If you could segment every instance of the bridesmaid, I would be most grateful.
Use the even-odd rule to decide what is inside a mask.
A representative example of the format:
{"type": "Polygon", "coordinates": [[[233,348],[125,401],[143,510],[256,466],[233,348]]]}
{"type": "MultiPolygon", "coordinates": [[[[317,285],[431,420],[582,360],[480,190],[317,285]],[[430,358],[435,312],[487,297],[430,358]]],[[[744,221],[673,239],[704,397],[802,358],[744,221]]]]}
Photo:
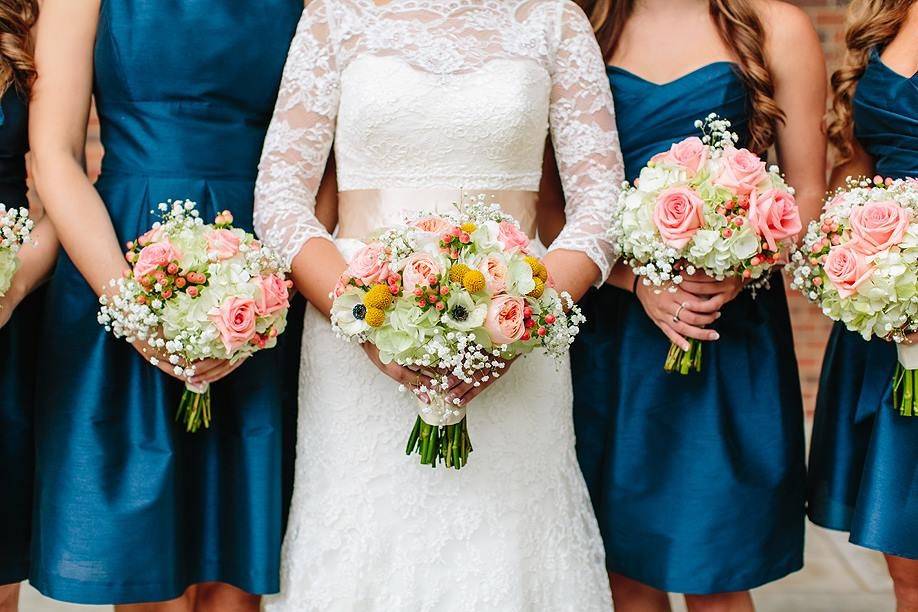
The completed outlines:
{"type": "MultiPolygon", "coordinates": [[[[38,353],[33,331],[40,323],[41,295],[32,291],[41,284],[52,268],[58,247],[54,231],[48,218],[37,221],[32,236],[34,242],[19,253],[20,266],[8,291],[0,300],[0,465],[0,575],[0,612],[11,612],[17,609],[19,583],[28,577],[33,473],[33,412],[35,371],[38,353]]],[[[28,207],[25,157],[28,150],[28,95],[34,76],[30,30],[39,12],[36,0],[0,0],[0,202],[8,207],[28,207]]],[[[40,211],[33,209],[30,216],[37,219],[40,211]]]]}
{"type": "MultiPolygon", "coordinates": [[[[626,265],[618,264],[608,286],[588,296],[583,305],[588,321],[572,353],[578,452],[604,537],[616,610],[669,610],[667,592],[684,593],[689,610],[751,610],[749,590],[802,568],[805,482],[803,412],[787,303],[780,273],[755,298],[734,279],[718,282],[699,274],[676,293],[656,292],[637,281],[626,265]],[[662,366],[671,340],[687,346],[686,337],[706,341],[703,373],[686,376],[665,373],[662,366]]],[[[609,65],[627,177],[633,181],[651,156],[690,136],[699,135],[692,122],[714,112],[731,121],[742,145],[762,155],[773,145],[807,219],[816,215],[825,186],[825,141],[823,127],[825,66],[818,38],[806,14],[790,5],[773,0],[584,0],[609,65]]]]}
{"type": "MultiPolygon", "coordinates": [[[[828,528],[849,531],[851,542],[885,553],[901,611],[918,612],[918,418],[901,417],[892,406],[890,381],[897,361],[895,345],[881,340],[865,341],[836,323],[825,356],[817,404],[810,457],[809,514],[811,521],[828,528]]],[[[841,186],[848,175],[918,178],[918,3],[908,0],[855,0],[851,6],[851,21],[846,38],[848,51],[844,66],[833,75],[834,100],[829,135],[839,154],[831,180],[833,186],[841,186]]]]}
{"type": "MultiPolygon", "coordinates": [[[[236,369],[226,362],[207,360],[198,369],[200,379],[213,382],[214,422],[210,429],[191,436],[172,420],[183,385],[140,353],[148,347],[113,339],[96,323],[97,295],[126,268],[121,245],[150,228],[157,203],[173,198],[192,198],[207,220],[226,208],[241,227],[251,230],[254,182],[262,144],[274,105],[284,61],[304,2],[296,0],[45,0],[36,35],[37,80],[34,89],[32,131],[36,184],[65,246],[49,289],[43,351],[55,358],[55,374],[38,391],[36,422],[36,506],[41,509],[33,532],[31,582],[52,598],[86,604],[162,602],[129,608],[136,610],[258,610],[258,595],[277,591],[284,508],[281,479],[283,411],[295,412],[299,333],[294,324],[283,337],[287,345],[255,356],[236,369]],[[105,155],[102,175],[94,188],[85,172],[83,150],[92,96],[97,106],[105,155]]],[[[302,314],[290,313],[291,324],[301,322],[302,314]]]]}

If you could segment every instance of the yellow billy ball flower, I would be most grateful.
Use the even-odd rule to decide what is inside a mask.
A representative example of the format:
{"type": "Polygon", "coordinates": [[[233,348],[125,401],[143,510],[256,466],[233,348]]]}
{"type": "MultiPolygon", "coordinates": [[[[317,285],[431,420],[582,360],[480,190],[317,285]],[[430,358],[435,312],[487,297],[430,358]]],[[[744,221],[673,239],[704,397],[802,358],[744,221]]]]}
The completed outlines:
{"type": "Polygon", "coordinates": [[[389,289],[386,285],[378,284],[370,288],[370,290],[364,295],[363,302],[368,309],[373,308],[381,310],[386,310],[392,305],[392,296],[389,289]]]}
{"type": "Polygon", "coordinates": [[[364,320],[368,326],[375,328],[382,326],[385,321],[385,315],[384,311],[378,308],[368,307],[364,319],[364,320]]]}
{"type": "Polygon", "coordinates": [[[541,298],[544,292],[545,288],[545,284],[540,277],[534,277],[535,287],[528,295],[533,298],[537,299],[541,298]]]}
{"type": "Polygon", "coordinates": [[[526,256],[525,260],[529,265],[532,270],[534,278],[540,279],[543,283],[547,281],[548,277],[547,269],[540,260],[532,256],[526,256]]]}
{"type": "Polygon", "coordinates": [[[460,225],[460,229],[466,233],[470,234],[474,232],[477,228],[476,224],[471,222],[467,222],[460,225]]]}
{"type": "Polygon", "coordinates": [[[466,290],[472,293],[477,293],[485,289],[486,283],[484,275],[479,270],[470,270],[462,277],[462,283],[466,290]]]}
{"type": "Polygon", "coordinates": [[[465,275],[470,269],[467,265],[459,263],[452,266],[449,271],[449,278],[451,282],[460,283],[462,282],[465,275]]]}

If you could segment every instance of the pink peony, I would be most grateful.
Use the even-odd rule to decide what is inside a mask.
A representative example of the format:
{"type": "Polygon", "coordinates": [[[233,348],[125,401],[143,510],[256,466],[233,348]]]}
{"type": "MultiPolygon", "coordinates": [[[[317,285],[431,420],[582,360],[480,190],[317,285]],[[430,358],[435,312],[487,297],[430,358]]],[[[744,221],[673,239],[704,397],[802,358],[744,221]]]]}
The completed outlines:
{"type": "Polygon", "coordinates": [[[432,284],[429,281],[431,276],[438,277],[441,273],[441,269],[439,264],[434,256],[424,252],[416,252],[408,257],[402,274],[403,289],[405,293],[413,293],[418,287],[428,287],[432,284]]]}
{"type": "Polygon", "coordinates": [[[666,244],[676,248],[682,248],[691,240],[695,233],[703,225],[703,202],[693,190],[685,187],[676,187],[665,190],[659,194],[653,214],[653,220],[666,244]]]}
{"type": "Polygon", "coordinates": [[[874,270],[872,265],[867,261],[865,256],[846,246],[836,246],[830,249],[824,264],[824,269],[828,278],[836,288],[840,296],[844,298],[855,294],[859,286],[868,280],[872,275],[874,270]]]}
{"type": "Polygon", "coordinates": [[[488,292],[493,295],[506,291],[509,272],[508,268],[504,259],[498,255],[492,254],[485,257],[478,266],[479,271],[484,275],[486,282],[486,287],[488,292]]]}
{"type": "Polygon", "coordinates": [[[530,245],[530,238],[514,224],[503,220],[499,225],[498,241],[504,250],[510,252],[526,252],[530,245]]]}
{"type": "Polygon", "coordinates": [[[729,189],[740,196],[748,194],[767,177],[766,163],[761,160],[758,156],[745,149],[728,148],[722,153],[720,170],[713,180],[715,184],[729,189]]]}
{"type": "Polygon", "coordinates": [[[181,256],[168,239],[163,239],[162,241],[151,244],[145,247],[139,252],[136,263],[134,265],[134,277],[138,280],[157,270],[158,268],[167,266],[170,262],[178,260],[181,256]]]}
{"type": "Polygon", "coordinates": [[[289,306],[289,290],[286,280],[276,275],[270,275],[259,278],[257,282],[259,290],[255,298],[256,306],[256,312],[258,316],[269,316],[289,306]]]}
{"type": "Polygon", "coordinates": [[[236,234],[227,229],[215,229],[207,233],[206,239],[207,239],[209,255],[215,256],[219,260],[224,260],[232,258],[238,254],[241,240],[236,234]]]}
{"type": "Polygon", "coordinates": [[[751,224],[765,240],[770,251],[777,251],[777,242],[796,235],[802,230],[802,224],[794,197],[788,192],[774,189],[770,189],[760,193],[754,190],[751,194],[750,199],[749,219],[751,224]]]}
{"type": "Polygon", "coordinates": [[[708,149],[698,137],[691,137],[679,142],[673,144],[669,151],[658,154],[651,159],[652,162],[672,164],[682,167],[691,175],[696,174],[699,170],[703,168],[708,158],[708,149]]]}
{"type": "Polygon", "coordinates": [[[525,332],[524,313],[525,303],[522,298],[503,294],[494,297],[489,306],[484,326],[492,341],[498,345],[507,345],[520,340],[525,332]]]}
{"type": "Polygon", "coordinates": [[[385,247],[379,243],[371,243],[362,248],[354,257],[349,264],[347,272],[352,278],[359,279],[363,284],[368,285],[386,282],[390,274],[385,247]]]}
{"type": "Polygon", "coordinates": [[[220,333],[221,340],[227,352],[231,354],[241,347],[247,344],[253,337],[256,331],[256,303],[254,299],[250,298],[230,297],[216,311],[211,314],[210,318],[220,333]]]}
{"type": "Polygon", "coordinates": [[[431,216],[416,220],[412,225],[424,232],[435,234],[444,234],[450,231],[454,225],[441,217],[431,216]]]}
{"type": "Polygon", "coordinates": [[[903,239],[910,223],[908,215],[900,205],[893,201],[880,201],[869,203],[863,206],[852,209],[849,219],[851,232],[853,237],[850,246],[862,254],[871,255],[884,251],[900,243],[903,239]]]}

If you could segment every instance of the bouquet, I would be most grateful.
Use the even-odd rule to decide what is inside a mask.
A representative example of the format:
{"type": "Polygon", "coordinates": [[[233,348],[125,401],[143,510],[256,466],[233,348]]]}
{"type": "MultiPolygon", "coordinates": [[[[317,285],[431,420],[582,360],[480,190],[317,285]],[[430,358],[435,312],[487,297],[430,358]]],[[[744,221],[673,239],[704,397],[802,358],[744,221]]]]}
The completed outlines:
{"type": "Polygon", "coordinates": [[[918,179],[893,180],[878,177],[871,179],[849,179],[847,188],[839,190],[828,200],[819,219],[811,223],[805,236],[802,249],[794,255],[789,271],[793,274],[792,287],[798,289],[811,301],[819,305],[826,316],[845,325],[847,329],[860,334],[866,340],[877,337],[896,341],[899,361],[893,380],[894,401],[903,416],[918,416],[918,346],[905,344],[907,334],[918,331],[918,179]]]}
{"type": "Polygon", "coordinates": [[[434,388],[421,387],[414,392],[429,398],[429,403],[420,402],[419,414],[409,436],[406,454],[417,452],[423,465],[462,469],[472,451],[465,411],[457,399],[450,403],[444,397],[451,374],[474,386],[499,376],[507,361],[538,348],[559,359],[565,356],[584,319],[568,294],[555,290],[541,261],[530,253],[530,241],[515,220],[501,212],[500,206],[480,196],[456,208],[455,214],[427,215],[376,232],[350,262],[332,294],[331,322],[339,337],[360,342],[370,341],[379,349],[380,359],[421,370],[431,375],[434,388]]]}
{"type": "MultiPolygon", "coordinates": [[[[112,292],[100,298],[99,323],[116,336],[131,342],[140,339],[166,356],[176,375],[188,380],[175,419],[184,421],[187,431],[194,432],[211,422],[210,385],[196,386],[191,383],[197,361],[210,358],[237,361],[276,344],[278,335],[284,331],[289,303],[290,282],[286,280],[286,269],[282,261],[247,232],[233,227],[233,216],[227,211],[220,213],[210,225],[204,223],[193,202],[170,202],[158,205],[163,219],[137,240],[127,243],[126,259],[132,268],[122,278],[110,282],[112,292]]],[[[158,366],[158,359],[151,356],[150,362],[158,366]]]]}
{"type": "Polygon", "coordinates": [[[4,296],[11,286],[13,277],[19,266],[18,252],[24,244],[29,242],[34,223],[29,217],[29,211],[25,208],[12,208],[8,209],[0,203],[0,297],[4,296]]]}
{"type": "MultiPolygon", "coordinates": [[[[769,168],[758,156],[745,149],[736,149],[737,135],[729,131],[730,122],[711,114],[706,120],[694,123],[702,132],[702,137],[692,137],[672,145],[670,150],[652,157],[633,186],[625,183],[610,233],[616,238],[623,257],[646,286],[675,288],[688,275],[701,271],[718,280],[738,276],[748,283],[764,283],[771,268],[786,261],[802,225],[793,193],[774,166],[769,168]]],[[[686,352],[673,343],[663,366],[666,371],[684,374],[701,370],[702,360],[701,342],[690,339],[691,348],[686,352]]]]}

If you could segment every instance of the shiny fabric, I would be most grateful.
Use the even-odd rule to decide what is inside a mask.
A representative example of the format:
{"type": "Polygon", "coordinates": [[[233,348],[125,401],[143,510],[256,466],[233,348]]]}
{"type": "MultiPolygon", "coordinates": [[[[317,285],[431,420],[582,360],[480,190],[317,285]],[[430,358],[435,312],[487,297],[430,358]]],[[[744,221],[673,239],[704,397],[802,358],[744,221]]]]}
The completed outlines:
{"type": "MultiPolygon", "coordinates": [[[[591,293],[581,302],[587,321],[572,350],[578,453],[604,537],[609,570],[665,591],[698,594],[746,590],[779,578],[802,567],[805,488],[803,414],[790,322],[782,281],[778,275],[755,299],[747,290],[724,308],[715,326],[722,339],[704,345],[703,372],[686,376],[665,373],[662,366],[671,343],[647,316],[634,294],[607,286],[591,293]]],[[[633,180],[652,155],[697,132],[692,123],[713,112],[731,120],[743,143],[747,137],[747,94],[732,64],[718,61],[666,84],[654,84],[619,68],[609,67],[627,175],[633,180]]]]}
{"type": "MultiPolygon", "coordinates": [[[[28,575],[34,453],[33,448],[33,396],[37,353],[34,330],[39,323],[41,303],[39,296],[33,295],[23,300],[7,324],[0,331],[0,501],[0,585],[24,580],[28,575]]],[[[24,157],[28,149],[27,124],[27,105],[22,94],[14,89],[8,89],[0,100],[0,202],[9,207],[28,206],[24,157]]]]}
{"type": "MultiPolygon", "coordinates": [[[[882,340],[865,341],[836,322],[826,351],[817,401],[811,450],[808,490],[808,515],[813,522],[832,529],[849,531],[853,543],[897,556],[918,559],[918,419],[901,417],[892,404],[891,382],[897,359],[895,346],[882,340]]],[[[878,52],[873,50],[867,70],[859,82],[854,100],[855,134],[867,152],[874,157],[877,174],[889,177],[918,177],[918,74],[908,78],[895,72],[883,63],[878,52]]]]}
{"type": "Polygon", "coordinates": [[[483,195],[486,202],[500,203],[502,210],[519,222],[522,230],[530,237],[535,237],[537,228],[536,217],[537,192],[523,191],[476,191],[467,193],[451,189],[370,189],[338,192],[338,217],[337,238],[363,240],[374,231],[385,226],[402,223],[405,219],[422,212],[456,212],[458,203],[483,195]]]}
{"type": "MultiPolygon", "coordinates": [[[[285,497],[282,481],[285,419],[295,414],[301,311],[290,313],[290,324],[278,348],[254,356],[229,377],[212,386],[214,419],[211,429],[190,435],[173,419],[183,385],[145,362],[130,345],[105,333],[96,321],[97,299],[72,262],[63,254],[49,289],[48,319],[43,338],[44,354],[54,355],[54,375],[45,378],[38,395],[36,422],[37,453],[36,502],[39,512],[33,540],[32,583],[54,599],[83,603],[130,603],[173,599],[193,583],[224,581],[252,593],[277,592],[285,497]]],[[[236,225],[251,231],[254,182],[260,152],[275,100],[287,51],[302,7],[302,0],[103,0],[95,49],[95,95],[106,154],[97,186],[121,242],[138,236],[156,220],[155,205],[170,198],[194,199],[206,220],[225,208],[234,214],[236,225]]]]}

